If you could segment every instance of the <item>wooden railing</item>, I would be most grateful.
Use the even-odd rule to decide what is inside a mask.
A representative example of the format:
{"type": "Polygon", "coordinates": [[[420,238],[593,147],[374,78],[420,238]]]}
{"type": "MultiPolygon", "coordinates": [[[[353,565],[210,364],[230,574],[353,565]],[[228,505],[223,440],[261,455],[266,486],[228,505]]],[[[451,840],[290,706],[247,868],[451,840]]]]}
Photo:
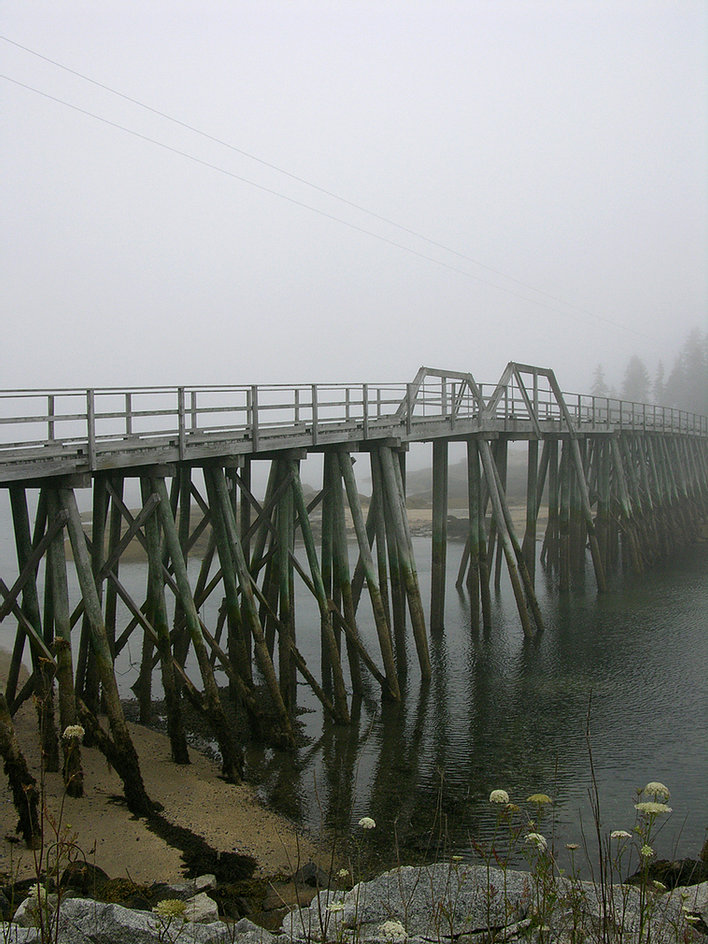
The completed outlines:
{"type": "Polygon", "coordinates": [[[513,431],[529,421],[538,430],[549,424],[569,425],[578,431],[633,429],[707,437],[708,417],[668,407],[581,394],[560,393],[541,369],[509,365],[499,384],[476,384],[472,375],[421,368],[413,384],[331,384],[222,386],[218,385],[38,390],[0,390],[0,464],[22,458],[80,455],[89,469],[95,469],[98,454],[141,449],[164,442],[176,445],[178,458],[186,458],[192,443],[211,441],[247,442],[250,451],[276,447],[280,438],[310,448],[341,433],[343,441],[395,434],[410,440],[430,437],[431,426],[440,425],[440,435],[454,434],[456,426],[477,422],[482,429],[513,431]],[[520,369],[531,375],[531,382],[523,382],[520,369]]]}

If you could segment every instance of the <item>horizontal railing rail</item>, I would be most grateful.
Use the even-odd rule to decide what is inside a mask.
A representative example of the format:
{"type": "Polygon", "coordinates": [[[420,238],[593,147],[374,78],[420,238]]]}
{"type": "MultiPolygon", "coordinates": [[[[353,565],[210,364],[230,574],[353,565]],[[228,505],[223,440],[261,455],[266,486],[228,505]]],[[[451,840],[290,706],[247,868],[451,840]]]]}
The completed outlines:
{"type": "Polygon", "coordinates": [[[416,439],[415,426],[424,426],[420,437],[430,436],[430,425],[439,424],[442,435],[454,435],[458,423],[513,431],[526,422],[539,431],[543,424],[564,424],[579,432],[631,429],[707,437],[708,417],[670,407],[583,394],[560,393],[549,371],[510,364],[499,384],[477,384],[472,375],[421,368],[414,383],[215,385],[0,390],[0,463],[49,455],[82,455],[91,470],[102,453],[143,448],[159,442],[176,443],[179,458],[185,458],[193,444],[222,440],[247,441],[253,451],[277,447],[277,440],[300,440],[302,446],[317,446],[325,436],[329,443],[340,429],[345,441],[356,435],[364,439],[384,433],[416,439]]]}

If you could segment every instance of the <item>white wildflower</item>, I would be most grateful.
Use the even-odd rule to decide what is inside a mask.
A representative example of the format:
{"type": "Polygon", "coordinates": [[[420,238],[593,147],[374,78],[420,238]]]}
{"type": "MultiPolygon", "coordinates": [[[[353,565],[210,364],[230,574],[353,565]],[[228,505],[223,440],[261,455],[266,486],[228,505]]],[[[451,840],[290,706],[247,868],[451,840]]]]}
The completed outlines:
{"type": "Polygon", "coordinates": [[[641,849],[640,853],[643,858],[652,858],[655,854],[654,850],[648,844],[644,844],[641,849]]]}
{"type": "Polygon", "coordinates": [[[347,879],[349,876],[349,870],[346,868],[340,868],[337,873],[337,877],[341,879],[347,879]]]}
{"type": "Polygon", "coordinates": [[[69,741],[75,740],[81,743],[85,734],[84,727],[78,724],[68,725],[65,729],[62,735],[62,739],[69,741]]]}
{"type": "Polygon", "coordinates": [[[327,911],[331,913],[343,912],[345,906],[343,901],[335,901],[327,905],[327,911]]]}
{"type": "Polygon", "coordinates": [[[622,829],[613,830],[610,834],[610,839],[631,839],[631,833],[622,829]]]}
{"type": "Polygon", "coordinates": [[[568,843],[566,843],[566,848],[570,851],[574,851],[578,849],[579,847],[578,843],[572,842],[568,843]]]}
{"type": "Polygon", "coordinates": [[[47,889],[42,885],[37,883],[31,886],[30,887],[27,892],[27,898],[36,900],[40,905],[45,903],[47,898],[47,889]]]}
{"type": "Polygon", "coordinates": [[[547,794],[541,793],[535,793],[528,797],[527,798],[527,802],[532,803],[538,805],[544,805],[551,804],[552,800],[547,794]]]}
{"type": "Polygon", "coordinates": [[[547,840],[542,834],[534,832],[529,832],[525,838],[525,843],[533,845],[542,852],[547,849],[547,840]]]}
{"type": "Polygon", "coordinates": [[[669,801],[670,795],[670,791],[664,784],[660,782],[654,781],[647,783],[641,792],[644,795],[652,796],[656,800],[663,802],[669,801]]]}
{"type": "Polygon", "coordinates": [[[402,923],[397,920],[387,920],[380,925],[378,931],[383,939],[396,943],[405,941],[407,937],[407,933],[402,923]]]}
{"type": "Polygon", "coordinates": [[[650,801],[645,801],[635,804],[635,809],[646,816],[670,813],[672,812],[672,808],[665,804],[660,802],[650,801]]]}
{"type": "Polygon", "coordinates": [[[156,903],[152,910],[156,914],[162,917],[168,918],[183,917],[186,910],[186,902],[179,899],[163,899],[156,903]]]}
{"type": "Polygon", "coordinates": [[[490,803],[499,804],[508,804],[510,800],[508,792],[502,789],[495,789],[490,793],[489,800],[490,803]]]}
{"type": "Polygon", "coordinates": [[[366,829],[372,829],[376,827],[375,819],[365,816],[359,820],[358,824],[361,828],[366,829]]]}

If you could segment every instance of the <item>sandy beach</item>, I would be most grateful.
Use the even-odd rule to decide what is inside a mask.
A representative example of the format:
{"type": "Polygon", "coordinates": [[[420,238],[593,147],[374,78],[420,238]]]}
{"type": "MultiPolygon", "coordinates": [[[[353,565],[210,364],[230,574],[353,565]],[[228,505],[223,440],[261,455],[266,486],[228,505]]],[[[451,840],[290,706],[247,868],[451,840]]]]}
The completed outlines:
{"type": "MultiPolygon", "coordinates": [[[[168,740],[164,735],[132,723],[129,727],[138,754],[147,793],[164,807],[162,815],[168,822],[188,829],[220,853],[239,853],[252,856],[257,861],[256,877],[290,875],[307,861],[326,861],[324,850],[285,819],[264,808],[251,785],[229,785],[220,778],[218,765],[206,757],[190,749],[191,765],[179,766],[170,761],[168,740]]],[[[81,749],[85,781],[85,797],[76,799],[65,796],[60,773],[44,773],[45,824],[46,842],[53,843],[56,823],[62,835],[72,835],[86,858],[114,878],[125,877],[139,883],[182,881],[185,870],[180,851],[150,830],[145,820],[133,817],[122,800],[122,783],[97,749],[81,749]]],[[[17,817],[5,775],[0,779],[0,872],[23,878],[35,875],[35,853],[27,849],[16,833],[17,817]]],[[[33,702],[27,702],[17,711],[14,720],[17,735],[35,777],[40,779],[36,716],[33,702]]],[[[0,674],[6,675],[8,654],[0,651],[0,674]]]]}

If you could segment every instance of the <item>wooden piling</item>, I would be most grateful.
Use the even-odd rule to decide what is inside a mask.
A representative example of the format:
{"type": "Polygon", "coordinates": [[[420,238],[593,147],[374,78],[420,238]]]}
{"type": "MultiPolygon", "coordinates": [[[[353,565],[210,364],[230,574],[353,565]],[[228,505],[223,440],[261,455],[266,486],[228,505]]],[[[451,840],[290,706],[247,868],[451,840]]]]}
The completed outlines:
{"type": "Polygon", "coordinates": [[[485,439],[479,439],[479,448],[488,488],[500,543],[504,554],[523,630],[525,636],[529,637],[533,635],[533,630],[526,603],[522,583],[517,566],[513,547],[510,539],[498,486],[496,469],[489,444],[485,439]]]}
{"type": "Polygon", "coordinates": [[[341,449],[338,453],[339,468],[344,484],[357,540],[375,623],[386,679],[392,698],[399,699],[400,694],[389,626],[387,622],[365,526],[350,454],[341,449]]]}
{"type": "Polygon", "coordinates": [[[433,460],[432,475],[433,479],[432,498],[432,553],[430,631],[442,631],[444,627],[445,593],[446,577],[447,547],[448,483],[448,444],[446,440],[434,440],[433,445],[433,460]]]}
{"type": "MultiPolygon", "coordinates": [[[[53,698],[52,673],[36,647],[31,645],[32,662],[35,675],[36,705],[43,757],[47,770],[56,772],[59,768],[59,757],[53,698]]],[[[9,490],[15,538],[18,566],[21,573],[32,555],[32,543],[25,487],[12,485],[9,490]]],[[[22,592],[22,611],[39,636],[42,637],[42,628],[39,599],[35,577],[36,567],[25,583],[22,592]]]]}
{"type": "Polygon", "coordinates": [[[400,464],[389,447],[382,446],[379,450],[385,498],[391,513],[397,546],[399,567],[406,593],[416,649],[422,678],[427,681],[431,675],[430,659],[422,603],[414,563],[406,513],[400,464]]]}
{"type": "Polygon", "coordinates": [[[74,561],[91,635],[91,642],[96,658],[96,664],[102,687],[104,701],[116,754],[112,762],[123,783],[127,803],[130,810],[137,815],[149,815],[153,810],[153,805],[145,790],[136,752],[129,734],[123,713],[114,672],[111,654],[84,534],[73,490],[65,487],[58,490],[60,504],[68,516],[67,525],[74,561]]]}
{"type": "MultiPolygon", "coordinates": [[[[51,588],[54,628],[54,646],[57,670],[59,714],[61,732],[77,722],[71,642],[70,614],[65,552],[65,532],[62,528],[48,547],[46,561],[46,574],[47,586],[51,588]]],[[[83,796],[83,775],[80,744],[75,740],[61,738],[63,757],[62,773],[67,794],[72,797],[83,796]]],[[[55,489],[51,488],[47,490],[47,506],[49,523],[57,522],[61,516],[66,521],[66,514],[61,510],[58,496],[55,489]]]]}

